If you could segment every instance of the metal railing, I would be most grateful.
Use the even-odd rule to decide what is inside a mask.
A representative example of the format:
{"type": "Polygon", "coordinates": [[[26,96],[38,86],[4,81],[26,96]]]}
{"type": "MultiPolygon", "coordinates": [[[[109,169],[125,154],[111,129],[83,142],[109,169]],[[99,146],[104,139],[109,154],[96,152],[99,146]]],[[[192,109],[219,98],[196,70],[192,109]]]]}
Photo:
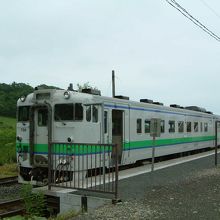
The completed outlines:
{"type": "Polygon", "coordinates": [[[49,163],[48,165],[49,169],[48,174],[48,187],[50,190],[52,186],[66,188],[89,191],[90,192],[97,192],[111,194],[113,195],[115,200],[117,200],[118,194],[118,158],[117,145],[109,144],[96,144],[74,143],[51,143],[49,146],[48,159],[49,163]]]}

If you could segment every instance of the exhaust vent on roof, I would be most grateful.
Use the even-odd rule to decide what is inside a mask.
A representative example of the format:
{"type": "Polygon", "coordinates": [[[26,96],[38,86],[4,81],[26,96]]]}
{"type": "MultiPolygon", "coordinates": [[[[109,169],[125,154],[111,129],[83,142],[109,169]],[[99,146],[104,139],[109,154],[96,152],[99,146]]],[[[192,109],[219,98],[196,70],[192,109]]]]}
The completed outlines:
{"type": "Polygon", "coordinates": [[[175,104],[171,104],[170,107],[176,108],[180,108],[182,106],[175,104]]]}
{"type": "Polygon", "coordinates": [[[159,105],[163,106],[163,103],[159,102],[153,102],[153,104],[159,105]]]}
{"type": "Polygon", "coordinates": [[[113,97],[119,99],[129,100],[129,97],[120,95],[116,95],[116,96],[113,97]]]}
{"type": "Polygon", "coordinates": [[[153,100],[149,99],[140,99],[140,102],[153,104],[153,100]]]}
{"type": "Polygon", "coordinates": [[[186,109],[200,112],[206,112],[206,110],[207,109],[196,106],[188,106],[184,108],[186,109]]]}

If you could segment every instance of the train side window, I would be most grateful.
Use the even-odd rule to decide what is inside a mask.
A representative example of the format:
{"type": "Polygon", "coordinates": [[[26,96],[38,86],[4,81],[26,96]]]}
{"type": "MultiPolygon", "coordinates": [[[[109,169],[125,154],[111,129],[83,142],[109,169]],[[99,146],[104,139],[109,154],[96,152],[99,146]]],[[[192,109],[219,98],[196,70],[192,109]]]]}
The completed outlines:
{"type": "Polygon", "coordinates": [[[191,132],[191,122],[187,122],[187,132],[191,132]]]}
{"type": "Polygon", "coordinates": [[[91,106],[86,106],[86,119],[89,123],[91,120],[91,106]]]}
{"type": "Polygon", "coordinates": [[[163,120],[161,120],[161,133],[164,133],[165,131],[165,121],[163,120]]]}
{"type": "Polygon", "coordinates": [[[79,121],[83,120],[83,107],[81,103],[76,103],[75,105],[74,120],[81,120],[79,121]]]}
{"type": "Polygon", "coordinates": [[[104,111],[104,132],[106,135],[107,131],[108,117],[108,112],[106,111],[104,111]]]}
{"type": "MultiPolygon", "coordinates": [[[[151,121],[146,119],[145,122],[145,133],[150,133],[150,127],[151,121]]],[[[137,133],[138,133],[138,132],[137,131],[137,133]]]]}
{"type": "Polygon", "coordinates": [[[175,132],[175,121],[169,121],[169,133],[171,133],[175,132]]]}
{"type": "Polygon", "coordinates": [[[183,121],[179,121],[178,124],[178,132],[180,133],[184,132],[184,122],[183,121]]]}
{"type": "Polygon", "coordinates": [[[94,122],[98,122],[98,107],[94,105],[93,104],[92,118],[93,123],[94,122]]]}
{"type": "Polygon", "coordinates": [[[204,131],[207,132],[208,132],[208,123],[204,123],[204,131]]]}
{"type": "Polygon", "coordinates": [[[142,119],[137,119],[137,133],[142,133],[142,119]]]}
{"type": "Polygon", "coordinates": [[[194,122],[194,132],[198,132],[198,122],[194,122]]]}
{"type": "Polygon", "coordinates": [[[30,107],[28,106],[21,106],[19,107],[18,108],[18,121],[23,121],[21,122],[29,121],[29,111],[30,107]]]}
{"type": "Polygon", "coordinates": [[[203,132],[203,124],[204,123],[200,122],[200,132],[203,132]]]}

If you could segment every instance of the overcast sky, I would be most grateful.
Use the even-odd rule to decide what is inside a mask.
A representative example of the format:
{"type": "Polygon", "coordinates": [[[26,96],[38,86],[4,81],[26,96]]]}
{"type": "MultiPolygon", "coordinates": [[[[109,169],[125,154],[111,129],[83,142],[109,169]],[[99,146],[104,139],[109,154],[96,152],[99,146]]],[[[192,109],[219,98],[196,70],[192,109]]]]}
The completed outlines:
{"type": "MultiPolygon", "coordinates": [[[[103,95],[111,96],[111,72],[113,68],[116,73],[116,94],[129,96],[131,100],[138,100],[142,98],[147,98],[162,102],[167,105],[175,103],[185,106],[197,105],[220,115],[220,43],[205,33],[168,4],[165,0],[23,0],[0,0],[0,65],[1,83],[23,82],[33,86],[45,84],[66,88],[72,82],[75,88],[77,83],[83,84],[87,82],[101,90],[103,95]]],[[[176,0],[186,9],[216,34],[220,36],[220,0],[176,0]]]]}

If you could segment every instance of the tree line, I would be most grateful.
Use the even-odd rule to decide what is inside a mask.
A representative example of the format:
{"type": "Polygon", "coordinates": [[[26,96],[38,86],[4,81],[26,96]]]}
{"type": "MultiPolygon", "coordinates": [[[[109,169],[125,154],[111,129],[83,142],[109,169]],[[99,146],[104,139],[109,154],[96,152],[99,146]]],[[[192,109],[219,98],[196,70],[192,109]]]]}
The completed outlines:
{"type": "MultiPolygon", "coordinates": [[[[14,82],[11,84],[0,83],[0,116],[12,117],[15,118],[16,116],[16,107],[17,101],[21,96],[25,96],[34,91],[34,88],[31,86],[27,84],[23,83],[18,83],[14,82]]],[[[49,86],[43,84],[36,87],[45,88],[55,88],[57,87],[49,86]]]]}

